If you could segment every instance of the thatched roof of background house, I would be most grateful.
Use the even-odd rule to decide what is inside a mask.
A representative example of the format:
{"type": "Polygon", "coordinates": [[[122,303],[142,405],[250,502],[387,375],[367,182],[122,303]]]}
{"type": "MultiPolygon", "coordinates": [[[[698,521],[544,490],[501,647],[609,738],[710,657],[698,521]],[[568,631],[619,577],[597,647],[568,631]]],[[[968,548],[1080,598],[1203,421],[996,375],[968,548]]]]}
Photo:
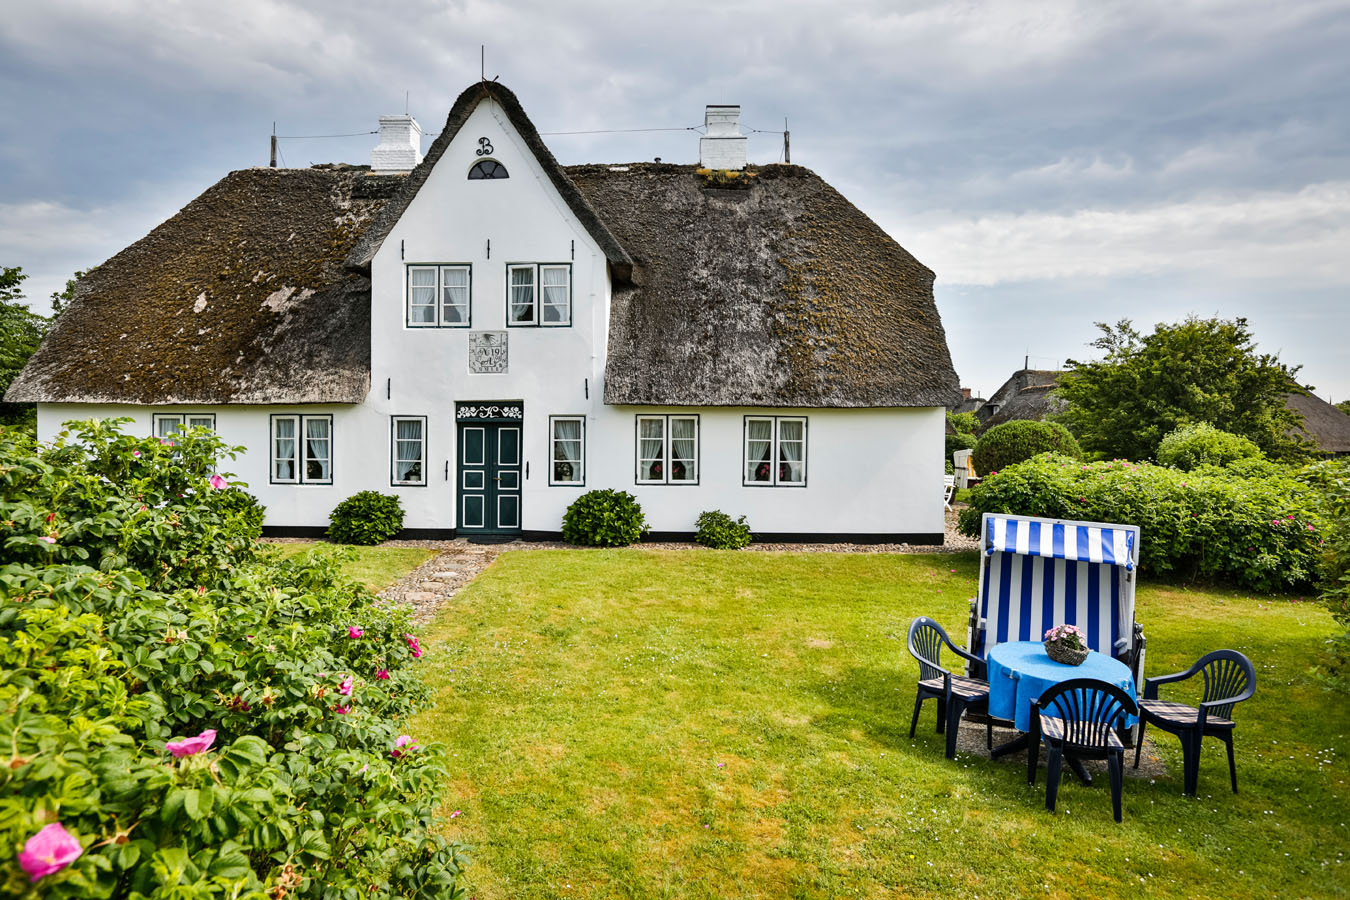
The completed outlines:
{"type": "Polygon", "coordinates": [[[983,427],[987,428],[1013,420],[1045,421],[1049,415],[1063,411],[1067,404],[1052,393],[1057,386],[1059,379],[1064,373],[1059,370],[1036,370],[1024,369],[1016,372],[976,411],[983,427]]]}
{"type": "Polygon", "coordinates": [[[371,176],[365,167],[329,166],[300,170],[252,169],[231,173],[154,231],[80,280],[76,299],[6,395],[8,401],[167,404],[359,403],[370,385],[370,257],[479,98],[490,95],[507,109],[571,207],[604,249],[615,275],[604,399],[611,404],[854,407],[946,406],[960,395],[932,292],[933,274],[810,170],[792,166],[751,167],[743,189],[711,188],[692,166],[652,164],[558,167],[508,90],[477,85],[462,95],[426,160],[410,176],[371,176]]]}
{"type": "Polygon", "coordinates": [[[1285,398],[1286,406],[1303,416],[1301,435],[1313,441],[1321,452],[1333,454],[1350,454],[1350,416],[1313,394],[1290,393],[1285,398]]]}
{"type": "Polygon", "coordinates": [[[74,300],[5,396],[9,401],[156,404],[275,403],[361,403],[370,382],[370,280],[345,268],[346,255],[402,178],[370,175],[365,168],[338,166],[297,170],[258,168],[231,173],[145,237],[80,279],[74,300]]]}

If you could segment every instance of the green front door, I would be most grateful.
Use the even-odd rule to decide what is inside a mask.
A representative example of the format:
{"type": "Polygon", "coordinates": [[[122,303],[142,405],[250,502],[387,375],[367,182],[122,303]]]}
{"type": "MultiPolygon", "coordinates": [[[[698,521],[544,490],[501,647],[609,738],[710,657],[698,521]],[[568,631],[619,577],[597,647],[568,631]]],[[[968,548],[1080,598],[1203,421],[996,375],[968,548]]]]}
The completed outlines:
{"type": "Polygon", "coordinates": [[[522,476],[521,427],[519,423],[472,422],[460,422],[458,435],[459,511],[458,529],[465,534],[515,534],[521,531],[521,498],[522,476]]]}

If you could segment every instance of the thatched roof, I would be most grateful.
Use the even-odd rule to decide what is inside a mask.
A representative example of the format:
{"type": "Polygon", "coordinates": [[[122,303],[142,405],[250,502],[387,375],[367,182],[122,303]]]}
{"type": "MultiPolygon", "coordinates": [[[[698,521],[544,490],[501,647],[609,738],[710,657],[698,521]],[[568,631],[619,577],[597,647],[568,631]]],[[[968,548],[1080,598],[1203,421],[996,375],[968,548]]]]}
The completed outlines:
{"type": "Polygon", "coordinates": [[[977,414],[985,428],[1015,420],[1027,420],[1042,421],[1052,414],[1063,411],[1067,404],[1053,393],[1063,372],[1059,370],[1037,370],[1023,369],[1016,372],[978,409],[977,414]]]}
{"type": "Polygon", "coordinates": [[[812,172],[799,166],[748,166],[744,188],[711,187],[693,166],[639,163],[622,166],[577,166],[565,170],[641,266],[644,284],[614,290],[604,397],[609,404],[721,405],[827,407],[945,406],[959,398],[958,384],[932,294],[933,273],[889,237],[881,228],[812,172]]]}
{"type": "Polygon", "coordinates": [[[343,261],[374,214],[402,179],[395,176],[371,176],[365,168],[339,166],[297,170],[258,168],[231,173],[141,240],[121,252],[79,281],[75,299],[5,396],[11,402],[163,403],[360,403],[370,384],[370,286],[367,277],[347,270],[343,261]]]}
{"type": "Polygon", "coordinates": [[[854,407],[946,406],[960,395],[932,292],[933,274],[813,172],[796,166],[749,167],[738,189],[711,186],[693,166],[652,164],[558,167],[509,90],[490,83],[464,91],[424,162],[410,176],[372,176],[365,167],[324,166],[303,170],[252,169],[231,173],[168,221],[79,281],[76,299],[5,397],[10,401],[157,404],[359,403],[370,384],[370,258],[479,99],[500,103],[539,157],[554,184],[606,253],[614,279],[604,400],[611,404],[711,406],[854,407]]]}
{"type": "Polygon", "coordinates": [[[618,282],[632,279],[633,260],[572,182],[567,177],[527,116],[513,92],[497,82],[481,81],[464,90],[453,104],[445,126],[430,147],[423,161],[410,174],[405,183],[350,254],[347,264],[368,275],[371,262],[385,239],[423,185],[434,167],[477,106],[484,100],[492,100],[501,106],[508,118],[539,162],[555,188],[605,254],[618,282]]]}
{"type": "Polygon", "coordinates": [[[1285,405],[1303,416],[1302,434],[1316,444],[1319,451],[1334,454],[1350,454],[1350,416],[1315,395],[1290,392],[1285,399],[1285,405]]]}

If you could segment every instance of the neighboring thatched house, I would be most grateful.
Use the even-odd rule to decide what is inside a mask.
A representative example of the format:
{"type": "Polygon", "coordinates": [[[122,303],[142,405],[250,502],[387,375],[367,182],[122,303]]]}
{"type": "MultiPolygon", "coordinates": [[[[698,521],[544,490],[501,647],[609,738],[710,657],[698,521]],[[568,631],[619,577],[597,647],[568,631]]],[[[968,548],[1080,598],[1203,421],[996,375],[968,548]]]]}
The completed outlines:
{"type": "Polygon", "coordinates": [[[981,426],[985,429],[1011,420],[1029,420],[1042,421],[1051,415],[1063,411],[1067,404],[1052,394],[1064,372],[1057,370],[1037,370],[1023,369],[1014,373],[977,411],[981,426]]]}
{"type": "Polygon", "coordinates": [[[1338,456],[1350,454],[1350,416],[1329,403],[1311,394],[1290,393],[1286,397],[1285,402],[1288,407],[1303,417],[1303,427],[1299,429],[1300,435],[1312,441],[1320,452],[1338,456]]]}
{"type": "Polygon", "coordinates": [[[183,426],[204,425],[249,451],[232,465],[265,504],[271,533],[314,534],[339,500],[366,488],[399,495],[410,535],[556,536],[564,509],[589,488],[617,488],[635,492],[655,533],[688,535],[704,509],[743,514],[762,537],[942,542],[943,514],[939,491],[945,407],[958,399],[957,382],[932,294],[933,274],[819,177],[795,165],[747,166],[737,107],[709,107],[699,166],[646,163],[561,167],[508,89],[492,82],[464,90],[423,161],[416,122],[408,116],[384,117],[373,168],[332,165],[299,170],[253,169],[231,173],[158,228],[80,280],[76,298],[6,397],[38,404],[39,437],[49,440],[69,418],[132,416],[137,428],[166,436],[183,426]]]}

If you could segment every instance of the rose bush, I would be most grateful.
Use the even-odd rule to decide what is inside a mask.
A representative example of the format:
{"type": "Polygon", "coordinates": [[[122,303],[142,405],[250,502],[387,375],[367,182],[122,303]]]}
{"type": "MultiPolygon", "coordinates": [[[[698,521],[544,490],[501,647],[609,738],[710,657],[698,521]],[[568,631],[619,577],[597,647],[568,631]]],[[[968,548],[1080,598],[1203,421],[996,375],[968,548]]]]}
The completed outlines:
{"type": "Polygon", "coordinates": [[[0,541],[8,564],[0,567],[0,731],[10,738],[0,755],[0,895],[20,897],[165,896],[223,898],[460,896],[461,849],[436,834],[435,798],[444,776],[444,757],[436,745],[399,744],[409,716],[429,699],[412,668],[419,654],[406,607],[381,603],[339,571],[339,551],[286,560],[255,546],[256,529],[225,488],[212,487],[222,447],[214,437],[197,435],[168,443],[122,435],[116,425],[85,423],[52,447],[37,448],[23,439],[0,442],[0,541]]]}

